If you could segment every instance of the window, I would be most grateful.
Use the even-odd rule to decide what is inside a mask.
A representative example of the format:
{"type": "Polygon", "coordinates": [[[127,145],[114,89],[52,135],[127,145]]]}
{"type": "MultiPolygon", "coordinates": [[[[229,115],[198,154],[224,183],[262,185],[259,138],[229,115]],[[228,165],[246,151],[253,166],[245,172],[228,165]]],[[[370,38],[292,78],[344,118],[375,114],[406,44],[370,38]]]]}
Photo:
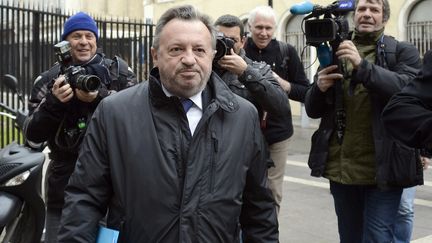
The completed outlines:
{"type": "Polygon", "coordinates": [[[414,6],[408,18],[407,29],[407,33],[408,41],[414,44],[418,49],[420,53],[421,57],[423,57],[423,55],[426,51],[431,49],[432,44],[432,19],[429,12],[432,8],[432,1],[425,0],[427,1],[421,1],[414,6]]]}

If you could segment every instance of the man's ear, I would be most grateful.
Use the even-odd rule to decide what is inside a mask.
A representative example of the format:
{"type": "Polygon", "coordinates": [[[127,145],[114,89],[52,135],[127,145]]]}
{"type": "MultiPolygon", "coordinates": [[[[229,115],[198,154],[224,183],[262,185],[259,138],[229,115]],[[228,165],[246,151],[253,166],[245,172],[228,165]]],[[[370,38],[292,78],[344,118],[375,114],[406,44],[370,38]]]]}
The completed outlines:
{"type": "Polygon", "coordinates": [[[240,38],[242,39],[240,40],[243,46],[244,46],[245,43],[247,38],[248,37],[244,36],[240,38]]]}
{"type": "Polygon", "coordinates": [[[157,51],[155,48],[151,47],[151,53],[153,61],[153,65],[156,67],[158,62],[158,58],[157,51]]]}

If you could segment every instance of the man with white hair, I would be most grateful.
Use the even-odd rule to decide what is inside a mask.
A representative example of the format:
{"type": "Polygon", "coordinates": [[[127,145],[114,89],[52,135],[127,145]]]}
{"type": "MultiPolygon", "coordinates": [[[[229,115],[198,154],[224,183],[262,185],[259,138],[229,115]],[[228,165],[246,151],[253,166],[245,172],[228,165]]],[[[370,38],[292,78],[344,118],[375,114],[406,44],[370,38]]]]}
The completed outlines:
{"type": "MultiPolygon", "coordinates": [[[[258,6],[250,12],[248,22],[251,33],[251,37],[248,38],[244,47],[247,57],[255,61],[264,61],[272,67],[274,76],[288,96],[288,98],[296,101],[303,102],[309,82],[307,78],[302,64],[295,48],[291,45],[281,41],[276,40],[273,36],[276,28],[276,16],[274,10],[268,6],[258,6]]],[[[270,186],[276,201],[278,212],[282,199],[282,187],[286,161],[288,156],[289,144],[293,131],[291,112],[285,114],[267,115],[261,123],[264,134],[269,145],[270,155],[276,166],[270,168],[268,174],[270,186]]]]}

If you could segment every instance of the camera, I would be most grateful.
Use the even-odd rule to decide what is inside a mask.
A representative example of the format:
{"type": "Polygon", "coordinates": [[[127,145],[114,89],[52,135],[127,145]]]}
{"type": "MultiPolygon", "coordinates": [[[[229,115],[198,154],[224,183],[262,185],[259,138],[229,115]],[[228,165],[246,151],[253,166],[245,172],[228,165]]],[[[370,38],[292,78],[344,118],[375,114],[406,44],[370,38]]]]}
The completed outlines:
{"type": "Polygon", "coordinates": [[[216,38],[216,53],[214,59],[214,61],[216,61],[220,60],[223,56],[228,55],[230,54],[230,50],[234,47],[235,41],[230,38],[224,36],[224,34],[220,32],[218,32],[216,38]]]}
{"type": "Polygon", "coordinates": [[[355,0],[339,0],[325,7],[315,5],[310,15],[305,18],[305,29],[306,43],[313,46],[318,46],[324,42],[331,42],[335,41],[339,43],[347,39],[349,31],[349,26],[348,21],[346,18],[347,13],[355,10],[355,0]],[[318,17],[323,15],[322,20],[318,17]],[[309,19],[314,18],[316,19],[309,19]]]}
{"type": "Polygon", "coordinates": [[[70,84],[73,89],[77,88],[84,91],[89,92],[95,91],[99,88],[101,81],[99,77],[94,75],[89,75],[85,69],[81,66],[76,66],[72,65],[72,61],[71,48],[69,41],[62,41],[54,45],[54,52],[56,56],[57,60],[60,65],[62,73],[65,75],[65,81],[70,84]]]}
{"type": "Polygon", "coordinates": [[[341,42],[349,38],[349,24],[347,18],[348,13],[355,10],[355,0],[338,0],[327,6],[315,5],[308,1],[292,6],[290,10],[292,14],[309,14],[304,19],[304,31],[306,39],[306,44],[317,48],[317,55],[322,67],[337,63],[337,59],[333,57],[334,54],[332,50],[336,50],[341,42]],[[330,44],[331,48],[326,44],[330,44]]]}

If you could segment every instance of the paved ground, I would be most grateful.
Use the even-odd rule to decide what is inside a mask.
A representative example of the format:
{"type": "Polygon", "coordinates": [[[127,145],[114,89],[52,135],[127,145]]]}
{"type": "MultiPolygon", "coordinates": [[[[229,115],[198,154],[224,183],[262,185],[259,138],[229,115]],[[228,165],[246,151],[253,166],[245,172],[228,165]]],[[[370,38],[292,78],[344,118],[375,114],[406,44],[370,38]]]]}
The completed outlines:
{"type": "MultiPolygon", "coordinates": [[[[333,243],[338,242],[337,220],[334,212],[333,201],[332,197],[329,192],[327,180],[322,178],[314,178],[309,175],[310,171],[307,165],[308,154],[310,146],[310,137],[317,127],[318,121],[312,120],[303,123],[299,117],[295,117],[295,129],[285,175],[284,194],[284,199],[281,207],[280,220],[280,243],[307,243],[311,242],[324,243],[333,243]],[[302,127],[301,124],[308,124],[308,127],[302,127]]],[[[425,172],[426,184],[417,188],[415,204],[415,218],[412,243],[432,243],[432,168],[425,172]]]]}

